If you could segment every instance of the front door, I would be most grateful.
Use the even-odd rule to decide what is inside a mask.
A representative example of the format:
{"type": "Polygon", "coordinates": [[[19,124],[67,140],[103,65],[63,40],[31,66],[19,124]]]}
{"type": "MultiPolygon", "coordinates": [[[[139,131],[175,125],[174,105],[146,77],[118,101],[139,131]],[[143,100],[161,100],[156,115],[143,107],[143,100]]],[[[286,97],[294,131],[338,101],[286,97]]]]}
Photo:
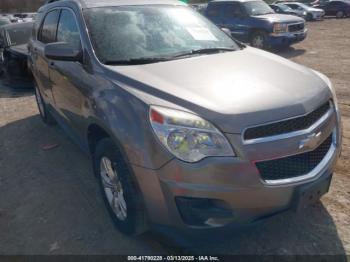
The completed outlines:
{"type": "Polygon", "coordinates": [[[47,103],[52,105],[54,103],[52,95],[52,84],[50,80],[49,73],[49,59],[47,59],[44,53],[45,45],[50,43],[55,42],[57,26],[60,11],[56,9],[48,13],[44,19],[43,23],[40,28],[37,38],[37,40],[32,42],[30,49],[31,55],[32,63],[36,65],[33,72],[37,83],[40,88],[42,95],[47,103]]]}
{"type": "MultiPolygon", "coordinates": [[[[53,86],[53,95],[55,102],[55,106],[56,110],[64,124],[67,127],[70,134],[81,142],[83,134],[80,131],[84,122],[83,115],[84,87],[82,83],[84,79],[88,79],[89,77],[82,63],[78,62],[60,61],[50,61],[49,69],[51,82],[53,86]]],[[[81,43],[80,33],[75,14],[73,10],[69,9],[62,9],[57,29],[57,42],[64,42],[69,44],[73,48],[82,50],[81,43]]]]}

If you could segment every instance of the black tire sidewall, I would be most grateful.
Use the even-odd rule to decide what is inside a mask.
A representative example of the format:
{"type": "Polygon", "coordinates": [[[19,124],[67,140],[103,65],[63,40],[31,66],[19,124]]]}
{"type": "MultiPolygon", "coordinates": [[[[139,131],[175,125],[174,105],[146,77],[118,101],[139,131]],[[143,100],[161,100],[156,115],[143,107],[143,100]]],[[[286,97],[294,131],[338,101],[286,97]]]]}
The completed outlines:
{"type": "Polygon", "coordinates": [[[138,229],[138,223],[143,217],[143,209],[141,203],[140,194],[136,188],[131,175],[130,170],[123,157],[119,149],[118,149],[110,138],[106,138],[98,142],[93,158],[93,162],[94,172],[99,184],[102,196],[108,211],[117,229],[124,234],[131,235],[139,234],[138,229]],[[107,157],[111,160],[121,182],[124,196],[127,207],[127,218],[123,221],[118,219],[111,207],[106,196],[100,175],[100,162],[103,157],[107,157]]]}
{"type": "Polygon", "coordinates": [[[343,18],[345,13],[343,11],[339,10],[340,11],[337,11],[336,16],[336,18],[341,19],[339,18],[343,18]],[[341,13],[343,15],[339,16],[338,16],[338,13],[341,13]]]}

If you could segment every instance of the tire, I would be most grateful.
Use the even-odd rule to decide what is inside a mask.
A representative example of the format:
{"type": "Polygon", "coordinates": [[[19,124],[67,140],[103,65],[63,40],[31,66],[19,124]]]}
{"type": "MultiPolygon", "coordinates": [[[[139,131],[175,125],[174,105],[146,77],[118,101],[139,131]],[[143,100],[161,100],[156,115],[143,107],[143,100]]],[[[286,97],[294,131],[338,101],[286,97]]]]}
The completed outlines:
{"type": "Polygon", "coordinates": [[[345,13],[343,11],[339,10],[338,12],[337,10],[336,17],[337,18],[339,19],[344,17],[345,13]]]}
{"type": "Polygon", "coordinates": [[[256,31],[251,35],[251,39],[250,42],[251,46],[256,48],[263,49],[267,49],[266,38],[267,40],[267,33],[263,31],[256,31]]]}
{"type": "Polygon", "coordinates": [[[120,151],[115,145],[113,141],[109,138],[104,138],[98,142],[93,157],[93,162],[94,172],[99,182],[102,195],[108,211],[115,225],[120,232],[126,235],[139,235],[147,231],[148,227],[146,221],[146,214],[141,194],[137,187],[129,168],[120,151]]]}
{"type": "Polygon", "coordinates": [[[313,19],[313,15],[310,13],[308,13],[306,17],[306,21],[312,21],[313,19]]]}
{"type": "Polygon", "coordinates": [[[38,108],[42,121],[47,125],[55,125],[56,123],[55,119],[52,116],[49,110],[48,109],[46,104],[40,92],[40,91],[36,84],[35,87],[35,95],[38,108]]]}

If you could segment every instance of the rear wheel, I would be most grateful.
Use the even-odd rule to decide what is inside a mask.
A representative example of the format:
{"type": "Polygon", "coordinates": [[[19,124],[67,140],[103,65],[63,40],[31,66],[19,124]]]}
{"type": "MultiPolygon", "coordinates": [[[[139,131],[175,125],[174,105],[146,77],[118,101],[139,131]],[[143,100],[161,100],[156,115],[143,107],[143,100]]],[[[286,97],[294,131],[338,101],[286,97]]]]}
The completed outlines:
{"type": "Polygon", "coordinates": [[[37,105],[39,110],[40,116],[43,122],[48,125],[54,125],[56,122],[47,108],[47,106],[42,96],[38,87],[36,85],[35,87],[35,94],[37,105]]]}
{"type": "Polygon", "coordinates": [[[145,217],[145,212],[142,199],[141,194],[137,189],[136,184],[133,179],[129,168],[127,164],[124,160],[119,149],[115,146],[113,141],[109,138],[104,138],[97,144],[95,152],[93,156],[94,166],[94,171],[96,176],[99,180],[99,182],[105,203],[111,217],[119,231],[127,235],[139,235],[147,230],[147,225],[145,217]]]}
{"type": "Polygon", "coordinates": [[[344,12],[340,10],[338,12],[337,10],[336,17],[337,18],[343,18],[344,16],[344,12]]]}
{"type": "Polygon", "coordinates": [[[308,13],[306,17],[307,22],[308,21],[312,21],[313,19],[313,15],[310,13],[308,13]]]}
{"type": "Polygon", "coordinates": [[[263,49],[267,48],[266,39],[267,41],[267,36],[266,32],[262,31],[257,31],[252,34],[250,43],[251,45],[252,46],[256,48],[263,49]]]}

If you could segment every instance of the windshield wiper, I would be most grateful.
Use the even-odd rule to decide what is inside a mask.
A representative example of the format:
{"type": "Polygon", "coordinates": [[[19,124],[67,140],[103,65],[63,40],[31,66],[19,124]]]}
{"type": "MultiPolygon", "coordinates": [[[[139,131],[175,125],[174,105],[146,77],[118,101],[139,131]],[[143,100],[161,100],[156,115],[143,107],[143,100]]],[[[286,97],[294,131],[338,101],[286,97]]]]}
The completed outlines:
{"type": "Polygon", "coordinates": [[[236,49],[232,48],[204,48],[202,49],[196,49],[186,52],[181,53],[177,55],[172,56],[175,58],[186,56],[189,56],[199,54],[212,54],[216,53],[225,52],[236,51],[236,49]]]}
{"type": "Polygon", "coordinates": [[[171,60],[167,57],[152,57],[150,58],[134,58],[122,60],[108,60],[104,61],[104,64],[109,65],[137,65],[155,63],[164,61],[168,61],[171,60]]]}
{"type": "Polygon", "coordinates": [[[109,65],[133,65],[148,64],[167,61],[174,60],[178,58],[194,55],[199,54],[210,54],[223,52],[236,51],[236,49],[232,48],[205,48],[201,49],[196,49],[189,51],[169,56],[163,57],[140,58],[134,58],[122,60],[108,60],[104,61],[104,64],[109,65]]]}

